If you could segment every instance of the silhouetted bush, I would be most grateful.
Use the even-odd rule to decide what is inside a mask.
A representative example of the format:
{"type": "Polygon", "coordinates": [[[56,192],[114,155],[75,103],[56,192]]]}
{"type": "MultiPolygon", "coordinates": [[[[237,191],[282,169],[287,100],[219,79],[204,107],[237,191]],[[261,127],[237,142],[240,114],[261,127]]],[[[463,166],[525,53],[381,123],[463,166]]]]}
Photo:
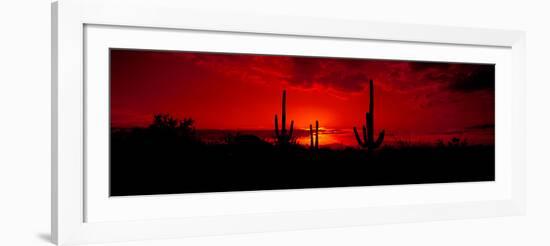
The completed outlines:
{"type": "Polygon", "coordinates": [[[456,148],[461,147],[466,147],[468,144],[466,140],[461,140],[461,139],[457,137],[453,137],[448,143],[448,147],[456,148]]]}
{"type": "Polygon", "coordinates": [[[165,141],[168,143],[172,143],[174,141],[184,142],[189,143],[194,142],[198,142],[199,140],[197,133],[194,127],[194,120],[191,118],[185,118],[181,120],[174,117],[169,114],[157,114],[153,116],[153,120],[148,128],[151,137],[158,141],[165,141]]]}

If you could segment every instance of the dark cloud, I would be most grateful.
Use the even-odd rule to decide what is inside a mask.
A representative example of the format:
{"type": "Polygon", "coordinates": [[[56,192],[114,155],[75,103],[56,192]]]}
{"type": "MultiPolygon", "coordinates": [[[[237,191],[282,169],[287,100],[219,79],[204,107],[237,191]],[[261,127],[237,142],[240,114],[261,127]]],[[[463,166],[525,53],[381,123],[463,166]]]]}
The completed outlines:
{"type": "Polygon", "coordinates": [[[348,74],[340,72],[335,72],[322,77],[319,81],[324,84],[330,87],[341,90],[351,92],[363,91],[365,85],[368,81],[369,78],[364,74],[360,73],[348,74]]]}
{"type": "Polygon", "coordinates": [[[344,92],[359,92],[365,89],[365,85],[370,78],[381,82],[379,85],[390,90],[395,90],[405,92],[416,92],[437,87],[453,92],[460,92],[467,93],[482,90],[494,90],[494,65],[468,64],[433,62],[418,62],[379,60],[353,59],[298,57],[291,58],[293,68],[292,75],[287,81],[291,85],[309,88],[318,85],[329,87],[344,92]]]}
{"type": "Polygon", "coordinates": [[[491,124],[484,124],[474,125],[466,127],[466,130],[481,130],[490,129],[494,129],[495,127],[494,123],[489,123],[491,124]]]}
{"type": "Polygon", "coordinates": [[[478,67],[469,73],[463,74],[458,75],[455,80],[451,81],[449,85],[449,89],[459,92],[470,92],[484,90],[495,90],[495,65],[478,65],[478,67]]]}
{"type": "Polygon", "coordinates": [[[369,78],[367,75],[368,70],[364,68],[365,60],[329,58],[301,57],[291,57],[292,69],[292,74],[287,81],[290,85],[308,88],[318,85],[334,89],[338,91],[347,92],[355,92],[362,91],[369,78]]]}
{"type": "Polygon", "coordinates": [[[292,67],[292,71],[291,76],[288,81],[291,84],[305,87],[309,88],[312,87],[313,83],[317,83],[319,75],[323,70],[322,63],[319,59],[314,58],[298,57],[292,57],[291,60],[292,67]]]}
{"type": "MultiPolygon", "coordinates": [[[[365,59],[308,57],[235,54],[227,56],[227,54],[205,53],[198,54],[192,53],[179,53],[183,61],[187,61],[211,71],[215,71],[229,78],[249,81],[257,83],[287,83],[288,85],[308,89],[318,87],[328,88],[344,94],[365,91],[367,82],[372,78],[380,89],[394,92],[425,95],[432,93],[452,92],[467,93],[482,90],[494,90],[495,83],[494,72],[494,65],[469,64],[436,62],[408,61],[375,60],[365,59]]],[[[437,96],[432,96],[431,101],[437,100],[437,96]]]]}
{"type": "Polygon", "coordinates": [[[451,63],[433,62],[428,62],[419,61],[415,62],[408,62],[409,66],[412,71],[421,72],[427,70],[443,70],[448,69],[451,65],[451,63]]]}

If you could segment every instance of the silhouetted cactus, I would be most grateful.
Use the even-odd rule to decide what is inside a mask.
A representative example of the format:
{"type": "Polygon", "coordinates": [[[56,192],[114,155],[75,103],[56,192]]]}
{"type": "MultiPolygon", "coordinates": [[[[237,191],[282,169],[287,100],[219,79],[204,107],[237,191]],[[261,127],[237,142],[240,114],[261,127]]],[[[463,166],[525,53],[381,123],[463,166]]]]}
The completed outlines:
{"type": "Polygon", "coordinates": [[[294,121],[292,120],[291,119],[289,131],[287,133],[286,126],[286,90],[283,90],[282,101],[282,108],[281,125],[281,129],[279,132],[278,121],[278,117],[276,113],[275,116],[275,121],[274,119],[275,127],[275,131],[276,143],[280,145],[286,145],[290,144],[292,140],[293,130],[294,121]]]}
{"type": "Polygon", "coordinates": [[[363,142],[358,132],[356,127],[354,127],[354,131],[356,139],[360,147],[371,151],[381,145],[384,139],[385,132],[384,130],[380,131],[378,138],[374,142],[374,90],[373,81],[371,80],[369,81],[370,95],[369,108],[369,112],[366,112],[366,127],[364,124],[362,128],[363,130],[363,142]]]}
{"type": "Polygon", "coordinates": [[[318,146],[319,142],[318,140],[319,132],[319,123],[320,122],[316,121],[315,136],[315,145],[314,142],[314,138],[313,127],[311,123],[310,126],[310,148],[313,150],[318,150],[318,146]]]}

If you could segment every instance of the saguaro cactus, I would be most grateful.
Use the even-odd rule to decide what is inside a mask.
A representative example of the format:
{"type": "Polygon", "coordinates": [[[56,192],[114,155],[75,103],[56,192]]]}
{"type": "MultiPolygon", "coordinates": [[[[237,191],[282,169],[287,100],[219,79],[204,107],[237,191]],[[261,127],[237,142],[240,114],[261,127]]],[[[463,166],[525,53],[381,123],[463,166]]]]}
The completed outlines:
{"type": "Polygon", "coordinates": [[[356,127],[354,127],[354,131],[356,139],[360,147],[371,151],[381,145],[384,139],[385,131],[381,130],[378,137],[375,142],[374,137],[374,90],[373,81],[371,80],[369,81],[370,97],[369,106],[369,110],[366,114],[366,127],[364,124],[362,128],[363,132],[363,141],[361,138],[356,127]]]}
{"type": "Polygon", "coordinates": [[[318,141],[319,131],[319,123],[317,119],[316,123],[315,134],[315,145],[314,142],[314,136],[312,124],[310,124],[310,147],[312,150],[316,150],[318,149],[319,139],[318,141]]]}
{"type": "Polygon", "coordinates": [[[286,90],[283,90],[282,101],[282,107],[281,126],[281,130],[279,131],[278,121],[278,117],[276,113],[275,116],[275,121],[274,119],[275,129],[276,143],[280,145],[287,145],[291,142],[292,138],[294,121],[292,119],[290,123],[289,131],[287,133],[286,126],[286,90]]]}

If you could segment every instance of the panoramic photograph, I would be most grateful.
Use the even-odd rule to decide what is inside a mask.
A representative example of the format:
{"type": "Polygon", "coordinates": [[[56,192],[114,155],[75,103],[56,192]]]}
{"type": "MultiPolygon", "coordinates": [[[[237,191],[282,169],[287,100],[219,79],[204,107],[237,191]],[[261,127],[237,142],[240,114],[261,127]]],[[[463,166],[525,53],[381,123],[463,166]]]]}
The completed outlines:
{"type": "Polygon", "coordinates": [[[120,49],[110,49],[110,196],[118,196],[296,189],[491,181],[495,181],[495,64],[483,64],[278,55],[120,49]]]}

